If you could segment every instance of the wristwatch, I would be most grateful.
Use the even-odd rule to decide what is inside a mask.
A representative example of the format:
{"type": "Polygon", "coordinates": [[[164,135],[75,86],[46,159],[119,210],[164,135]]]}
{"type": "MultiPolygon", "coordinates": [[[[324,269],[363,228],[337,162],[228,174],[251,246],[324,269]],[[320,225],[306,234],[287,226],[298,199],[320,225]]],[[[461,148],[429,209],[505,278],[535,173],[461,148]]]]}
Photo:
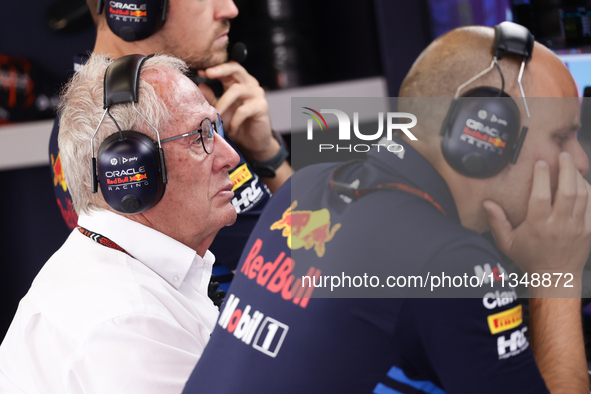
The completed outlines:
{"type": "Polygon", "coordinates": [[[268,178],[274,178],[276,175],[276,171],[287,158],[289,154],[282,137],[277,133],[273,131],[273,136],[278,142],[280,146],[279,151],[271,158],[263,162],[250,162],[251,167],[255,173],[261,177],[268,178]]]}

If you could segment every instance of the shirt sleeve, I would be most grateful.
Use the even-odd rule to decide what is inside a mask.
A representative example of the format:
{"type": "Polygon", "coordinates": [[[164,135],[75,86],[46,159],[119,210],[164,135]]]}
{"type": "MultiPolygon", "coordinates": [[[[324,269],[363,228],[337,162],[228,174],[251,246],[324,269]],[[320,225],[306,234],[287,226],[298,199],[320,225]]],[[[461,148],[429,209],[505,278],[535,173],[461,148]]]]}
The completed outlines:
{"type": "Polygon", "coordinates": [[[504,271],[494,250],[480,236],[475,238],[447,246],[437,256],[435,266],[445,267],[445,273],[451,276],[476,275],[482,277],[481,271],[490,280],[469,290],[465,298],[429,298],[406,300],[402,313],[412,324],[404,324],[401,333],[410,340],[405,343],[407,354],[420,347],[422,356],[407,364],[407,375],[419,377],[420,371],[425,369],[424,365],[429,365],[446,394],[471,392],[486,393],[548,393],[528,343],[528,327],[523,323],[522,308],[513,289],[499,279],[504,271]]]}
{"type": "Polygon", "coordinates": [[[102,394],[122,393],[131,394],[153,394],[180,393],[184,385],[201,354],[205,345],[186,330],[156,315],[134,313],[109,320],[96,327],[89,335],[79,349],[64,366],[63,377],[67,393],[102,394]]]}

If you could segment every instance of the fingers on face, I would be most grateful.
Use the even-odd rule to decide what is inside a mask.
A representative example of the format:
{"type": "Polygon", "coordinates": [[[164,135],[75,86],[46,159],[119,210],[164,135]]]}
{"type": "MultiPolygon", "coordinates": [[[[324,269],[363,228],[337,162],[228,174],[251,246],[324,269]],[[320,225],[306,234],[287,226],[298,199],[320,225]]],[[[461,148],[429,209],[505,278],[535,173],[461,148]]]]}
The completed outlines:
{"type": "Polygon", "coordinates": [[[263,98],[255,98],[245,102],[245,103],[237,108],[231,121],[230,126],[232,130],[238,130],[244,121],[247,119],[257,117],[255,116],[266,114],[268,110],[268,106],[267,101],[263,98]]]}
{"type": "Polygon", "coordinates": [[[585,180],[585,186],[587,194],[587,203],[585,212],[584,217],[585,222],[584,227],[586,234],[591,234],[591,202],[589,202],[589,199],[591,199],[591,185],[587,182],[585,180]]]}
{"type": "Polygon", "coordinates": [[[245,68],[235,61],[230,61],[205,70],[207,77],[214,79],[219,79],[226,88],[235,83],[252,85],[254,84],[258,86],[258,81],[247,72],[245,68]]]}
{"type": "Polygon", "coordinates": [[[240,84],[234,84],[227,89],[222,95],[219,99],[216,105],[216,109],[220,114],[224,114],[228,109],[230,107],[241,98],[248,95],[248,87],[244,85],[240,84]]]}
{"type": "Polygon", "coordinates": [[[570,154],[564,152],[559,155],[559,171],[558,188],[556,192],[556,196],[553,210],[554,214],[560,217],[572,217],[577,197],[577,170],[570,154]]]}
{"type": "Polygon", "coordinates": [[[495,237],[496,243],[504,253],[509,253],[511,247],[511,243],[513,228],[509,221],[507,220],[506,215],[502,207],[498,204],[492,201],[484,201],[484,207],[486,208],[489,225],[495,237]]]}
{"type": "Polygon", "coordinates": [[[544,161],[538,161],[535,165],[534,169],[532,190],[529,203],[528,214],[532,219],[545,219],[550,215],[552,208],[552,201],[550,182],[550,172],[548,164],[544,161]]]}
{"type": "Polygon", "coordinates": [[[216,105],[217,112],[223,113],[236,103],[247,103],[253,100],[257,102],[261,100],[265,101],[265,107],[267,107],[266,101],[264,97],[264,90],[259,86],[254,87],[241,84],[234,84],[229,87],[219,99],[216,105]]]}
{"type": "Polygon", "coordinates": [[[577,220],[584,220],[586,211],[588,206],[589,193],[588,192],[588,183],[583,177],[580,172],[577,171],[576,175],[577,189],[577,193],[576,200],[574,205],[573,214],[573,218],[577,220]]]}

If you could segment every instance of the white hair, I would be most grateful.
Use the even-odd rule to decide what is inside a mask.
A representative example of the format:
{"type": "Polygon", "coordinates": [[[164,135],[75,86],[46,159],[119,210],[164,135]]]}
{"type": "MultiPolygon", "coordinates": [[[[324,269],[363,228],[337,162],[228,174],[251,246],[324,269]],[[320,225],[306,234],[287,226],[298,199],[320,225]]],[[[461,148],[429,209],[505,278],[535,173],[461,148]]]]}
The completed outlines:
{"type": "MultiPolygon", "coordinates": [[[[79,214],[108,208],[100,191],[94,195],[91,190],[91,139],[103,113],[103,83],[105,72],[112,60],[102,55],[92,55],[81,70],[77,72],[67,84],[62,94],[62,102],[59,109],[60,117],[58,141],[65,178],[70,192],[75,210],[79,214]]],[[[177,104],[176,94],[179,87],[178,80],[171,75],[187,72],[187,66],[183,61],[172,56],[160,55],[148,59],[144,62],[141,71],[137,109],[160,133],[172,123],[173,109],[177,104]],[[166,89],[154,89],[159,84],[166,89]]],[[[156,134],[134,109],[130,103],[113,105],[110,112],[123,130],[136,130],[156,139],[156,134]]],[[[103,140],[117,131],[117,127],[107,115],[94,138],[95,155],[103,140]]]]}

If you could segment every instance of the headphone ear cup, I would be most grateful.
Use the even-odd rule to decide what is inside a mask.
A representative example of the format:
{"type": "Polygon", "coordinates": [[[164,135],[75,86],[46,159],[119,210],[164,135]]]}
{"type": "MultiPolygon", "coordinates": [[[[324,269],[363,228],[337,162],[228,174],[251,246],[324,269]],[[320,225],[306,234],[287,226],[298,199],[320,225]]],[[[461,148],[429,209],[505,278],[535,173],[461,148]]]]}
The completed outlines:
{"type": "Polygon", "coordinates": [[[158,146],[150,137],[136,131],[128,130],[110,136],[100,145],[97,156],[97,169],[100,186],[103,197],[109,206],[116,211],[125,214],[135,214],[140,213],[156,205],[164,195],[165,185],[162,174],[164,166],[161,162],[158,146]]]}
{"type": "Polygon", "coordinates": [[[520,127],[520,116],[518,107],[512,98],[498,89],[491,87],[480,87],[471,90],[453,102],[442,127],[442,152],[448,164],[458,172],[466,176],[482,178],[491,177],[499,173],[507,164],[511,158],[520,127]]]}
{"type": "Polygon", "coordinates": [[[166,3],[161,0],[127,0],[125,1],[111,1],[105,2],[105,14],[108,25],[112,32],[127,42],[139,41],[147,38],[153,34],[163,25],[164,21],[162,17],[166,3]]]}

